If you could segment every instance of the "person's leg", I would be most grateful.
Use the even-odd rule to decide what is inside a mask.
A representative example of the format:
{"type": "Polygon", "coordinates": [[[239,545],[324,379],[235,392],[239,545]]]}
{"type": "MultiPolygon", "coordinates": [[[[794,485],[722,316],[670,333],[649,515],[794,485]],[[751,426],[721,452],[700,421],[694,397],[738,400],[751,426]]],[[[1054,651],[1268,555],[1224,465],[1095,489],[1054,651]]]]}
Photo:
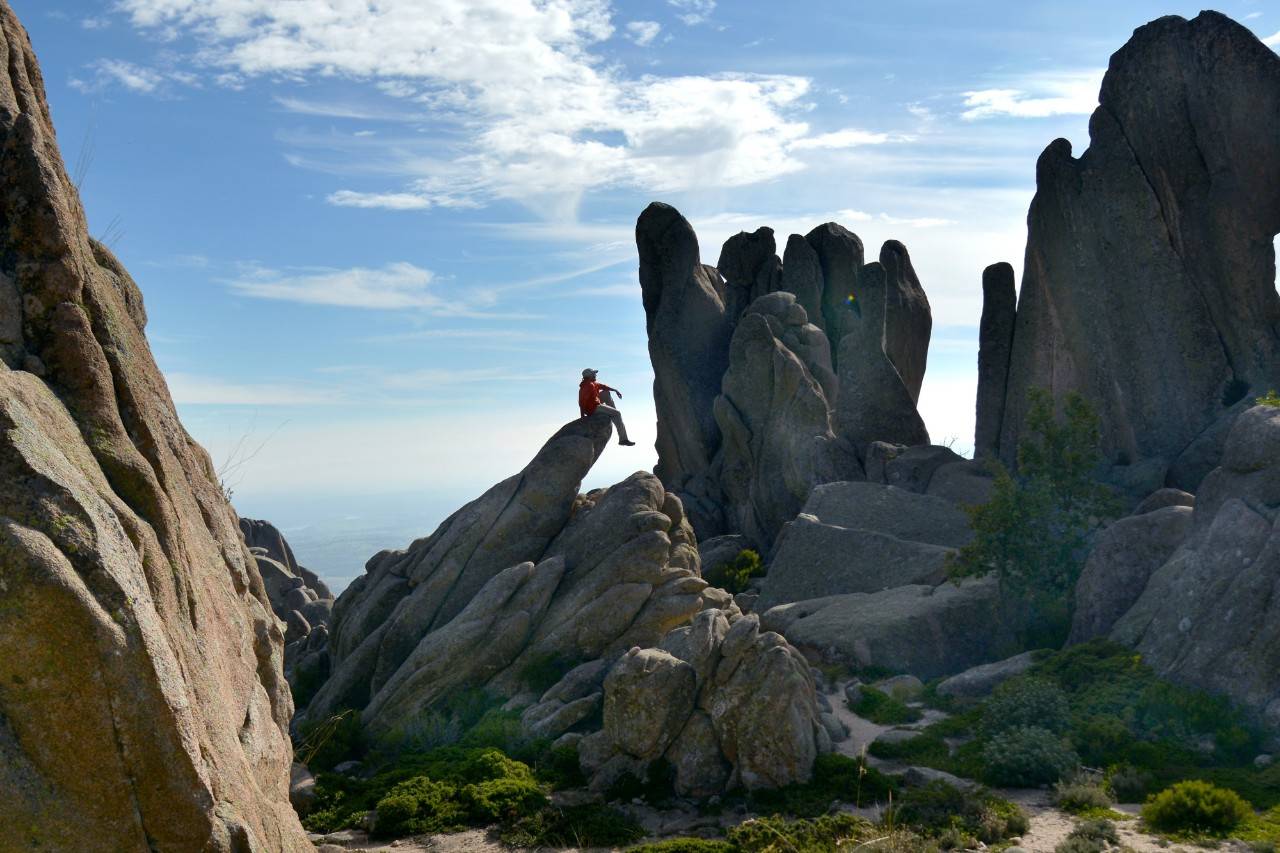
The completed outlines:
{"type": "Polygon", "coordinates": [[[619,440],[622,444],[629,441],[620,411],[612,406],[602,404],[596,410],[605,413],[612,421],[617,431],[619,440]]]}

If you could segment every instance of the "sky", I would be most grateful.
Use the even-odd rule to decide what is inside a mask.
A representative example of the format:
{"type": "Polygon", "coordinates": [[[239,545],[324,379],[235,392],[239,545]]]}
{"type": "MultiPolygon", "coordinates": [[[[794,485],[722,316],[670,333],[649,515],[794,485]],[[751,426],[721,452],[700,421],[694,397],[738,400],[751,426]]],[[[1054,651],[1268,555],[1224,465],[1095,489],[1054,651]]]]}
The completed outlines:
{"type": "MultiPolygon", "coordinates": [[[[68,169],[81,190],[92,233],[115,250],[144,291],[150,341],[187,428],[210,452],[243,516],[268,518],[282,527],[302,559],[341,588],[373,552],[426,534],[451,511],[524,465],[556,427],[576,416],[576,386],[583,366],[623,392],[621,405],[636,448],[609,447],[585,486],[604,486],[654,464],[655,419],[634,242],[634,219],[654,199],[674,204],[693,223],[707,264],[731,234],[768,224],[779,240],[834,220],[861,236],[871,260],[887,238],[906,243],[932,306],[934,329],[920,407],[934,441],[971,451],[982,268],[999,260],[1021,266],[1036,157],[1057,136],[1087,148],[1087,123],[1107,61],[1137,26],[1165,14],[1195,15],[1200,4],[1105,0],[990,2],[815,0],[800,5],[750,0],[9,0],[33,36],[68,169]]],[[[1218,8],[1280,47],[1280,1],[1224,0],[1218,8]]]]}

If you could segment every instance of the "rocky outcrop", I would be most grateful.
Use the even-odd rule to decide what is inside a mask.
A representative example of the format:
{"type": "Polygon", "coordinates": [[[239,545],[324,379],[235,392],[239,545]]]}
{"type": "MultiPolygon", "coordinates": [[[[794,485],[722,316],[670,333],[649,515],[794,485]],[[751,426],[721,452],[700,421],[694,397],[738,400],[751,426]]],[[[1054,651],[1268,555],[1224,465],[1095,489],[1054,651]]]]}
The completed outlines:
{"type": "Polygon", "coordinates": [[[836,381],[831,369],[826,337],[812,324],[792,293],[776,292],[757,298],[737,325],[730,348],[730,365],[722,381],[722,393],[715,401],[713,410],[723,438],[718,463],[719,482],[728,525],[754,543],[770,543],[778,530],[797,514],[814,485],[861,474],[854,448],[833,434],[828,400],[835,392],[836,381]]]}
{"type": "Polygon", "coordinates": [[[728,365],[729,345],[735,319],[725,311],[725,284],[716,270],[701,263],[697,239],[690,224],[672,207],[655,202],[647,207],[636,223],[636,240],[640,261],[640,279],[650,357],[655,373],[654,395],[657,412],[657,475],[667,488],[678,494],[691,513],[700,539],[724,531],[718,485],[709,470],[721,440],[712,405],[721,390],[721,380],[728,365]]]}
{"type": "Polygon", "coordinates": [[[999,439],[1004,417],[1004,409],[1016,315],[1016,287],[1014,270],[1010,264],[1002,262],[987,267],[982,274],[983,306],[979,331],[978,385],[977,389],[974,456],[980,458],[987,456],[999,457],[999,439]]]}
{"type": "MultiPolygon", "coordinates": [[[[607,418],[572,421],[558,432],[519,475],[499,484],[445,521],[436,533],[399,552],[383,552],[368,562],[367,573],[340,596],[334,610],[330,648],[332,674],[305,710],[307,720],[322,720],[345,708],[356,708],[370,736],[383,737],[412,726],[457,691],[479,687],[508,698],[533,736],[578,740],[582,761],[598,790],[627,773],[643,777],[651,763],[665,756],[674,768],[680,791],[717,794],[732,786],[765,787],[808,779],[821,739],[813,682],[803,658],[777,635],[759,633],[756,618],[744,619],[729,593],[710,587],[699,575],[699,553],[681,503],[654,475],[640,472],[609,488],[578,495],[578,487],[610,435],[607,418]],[[559,682],[541,693],[531,691],[531,675],[558,664],[569,669],[559,682]],[[458,590],[469,583],[478,586],[455,613],[449,606],[458,590]]],[[[725,547],[736,554],[741,542],[726,540],[725,547]]]]}
{"type": "Polygon", "coordinates": [[[329,669],[327,643],[334,598],[327,586],[318,576],[298,563],[288,542],[275,526],[266,521],[240,518],[240,529],[262,577],[273,613],[285,624],[284,670],[297,704],[305,704],[315,686],[327,677],[329,669]]]}
{"type": "Polygon", "coordinates": [[[858,453],[875,439],[908,444],[927,442],[927,433],[915,407],[924,374],[932,322],[929,305],[905,247],[894,240],[883,245],[879,262],[865,263],[863,245],[856,235],[831,222],[788,239],[783,262],[778,261],[773,232],[767,228],[737,234],[724,244],[717,271],[701,264],[693,228],[672,207],[654,202],[639,217],[636,232],[659,425],[657,476],[683,501],[700,540],[724,534],[744,534],[756,548],[767,551],[784,523],[792,519],[814,484],[863,476],[858,453]]]}
{"type": "Polygon", "coordinates": [[[312,849],[289,803],[291,749],[286,730],[293,707],[282,673],[283,633],[208,456],[184,430],[143,335],[146,318],[140,290],[109,251],[89,238],[79,198],[60,159],[39,70],[27,36],[6,2],[0,1],[0,43],[7,70],[0,83],[0,358],[0,754],[0,820],[13,847],[57,850],[280,851],[312,849]]]}
{"type": "MultiPolygon", "coordinates": [[[[1280,229],[1280,58],[1244,27],[1213,11],[1189,21],[1172,15],[1145,25],[1112,57],[1090,125],[1090,147],[1076,160],[1066,140],[1055,140],[1040,157],[1003,411],[999,451],[1012,462],[1032,388],[1043,387],[1058,395],[1076,389],[1099,410],[1107,456],[1118,467],[1152,463],[1135,488],[1168,485],[1192,491],[1215,464],[1235,403],[1280,384],[1280,297],[1276,294],[1273,238],[1280,229]]],[[[978,420],[986,425],[1000,406],[993,397],[978,420]]]]}
{"type": "Polygon", "coordinates": [[[1167,561],[1183,542],[1190,530],[1193,512],[1187,506],[1168,506],[1121,519],[1101,532],[1094,543],[1075,589],[1075,605],[1069,643],[1078,643],[1107,635],[1120,617],[1124,615],[1138,599],[1153,573],[1167,561]]]}
{"type": "Polygon", "coordinates": [[[1003,608],[996,580],[990,577],[956,583],[901,586],[879,592],[836,595],[776,606],[763,613],[761,626],[780,633],[811,658],[861,667],[871,667],[911,674],[925,680],[955,673],[982,663],[999,660],[1019,651],[1017,614],[1010,614],[1003,608]]]}
{"type": "Polygon", "coordinates": [[[946,577],[945,564],[949,555],[973,537],[965,515],[949,501],[888,486],[862,482],[840,482],[815,487],[800,516],[786,525],[771,559],[757,608],[763,610],[779,604],[846,593],[871,592],[912,584],[940,584],[946,577]]]}
{"type": "MultiPolygon", "coordinates": [[[[1260,405],[1239,416],[1226,442],[1221,465],[1204,479],[1193,508],[1167,507],[1128,520],[1152,525],[1160,517],[1182,518],[1190,512],[1189,533],[1171,557],[1151,573],[1135,603],[1111,628],[1110,638],[1134,647],[1157,673],[1172,680],[1225,695],[1274,730],[1280,729],[1280,527],[1280,409],[1260,405]]],[[[1124,561],[1139,564],[1148,546],[1143,537],[1132,537],[1124,561]]]]}
{"type": "Polygon", "coordinates": [[[1035,654],[1031,652],[1024,652],[1010,658],[992,663],[977,666],[943,680],[936,687],[938,694],[943,696],[975,698],[986,696],[993,692],[996,687],[1008,680],[1028,671],[1035,664],[1035,654]]]}
{"type": "Polygon", "coordinates": [[[664,757],[675,771],[675,791],[684,795],[703,796],[734,788],[770,788],[808,780],[818,751],[831,748],[822,724],[809,666],[801,654],[776,633],[760,632],[756,616],[711,609],[700,612],[691,625],[670,633],[660,649],[632,649],[615,664],[604,682],[604,721],[602,730],[585,738],[579,746],[584,768],[591,776],[593,789],[605,790],[626,772],[642,778],[652,762],[664,757]]]}

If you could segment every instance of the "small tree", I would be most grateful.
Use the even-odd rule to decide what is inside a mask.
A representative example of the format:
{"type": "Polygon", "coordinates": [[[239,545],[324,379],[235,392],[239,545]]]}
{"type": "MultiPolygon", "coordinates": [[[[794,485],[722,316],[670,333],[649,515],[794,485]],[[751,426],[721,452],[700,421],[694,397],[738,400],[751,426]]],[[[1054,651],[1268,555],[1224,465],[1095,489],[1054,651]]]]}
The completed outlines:
{"type": "Polygon", "coordinates": [[[1025,640],[1034,645],[1060,646],[1069,627],[1074,588],[1082,570],[1090,534],[1118,512],[1118,502],[1111,490],[1094,478],[1101,457],[1099,418],[1083,397],[1074,392],[1067,395],[1061,419],[1055,416],[1052,395],[1041,389],[1031,389],[1024,437],[1018,445],[1016,474],[995,460],[995,484],[989,502],[968,508],[974,539],[954,556],[948,569],[952,577],[979,576],[994,572],[1010,604],[1028,608],[1031,617],[1025,640]]]}

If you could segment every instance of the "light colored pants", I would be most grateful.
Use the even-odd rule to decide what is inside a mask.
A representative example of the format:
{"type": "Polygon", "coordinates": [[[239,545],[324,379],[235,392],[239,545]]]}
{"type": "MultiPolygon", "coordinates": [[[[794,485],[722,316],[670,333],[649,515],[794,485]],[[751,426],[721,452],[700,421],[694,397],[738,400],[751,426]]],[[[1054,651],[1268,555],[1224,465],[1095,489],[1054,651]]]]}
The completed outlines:
{"type": "Polygon", "coordinates": [[[624,423],[622,419],[621,413],[616,407],[611,393],[606,390],[601,390],[601,404],[596,411],[605,413],[611,420],[617,432],[620,443],[621,442],[629,441],[624,423]]]}

